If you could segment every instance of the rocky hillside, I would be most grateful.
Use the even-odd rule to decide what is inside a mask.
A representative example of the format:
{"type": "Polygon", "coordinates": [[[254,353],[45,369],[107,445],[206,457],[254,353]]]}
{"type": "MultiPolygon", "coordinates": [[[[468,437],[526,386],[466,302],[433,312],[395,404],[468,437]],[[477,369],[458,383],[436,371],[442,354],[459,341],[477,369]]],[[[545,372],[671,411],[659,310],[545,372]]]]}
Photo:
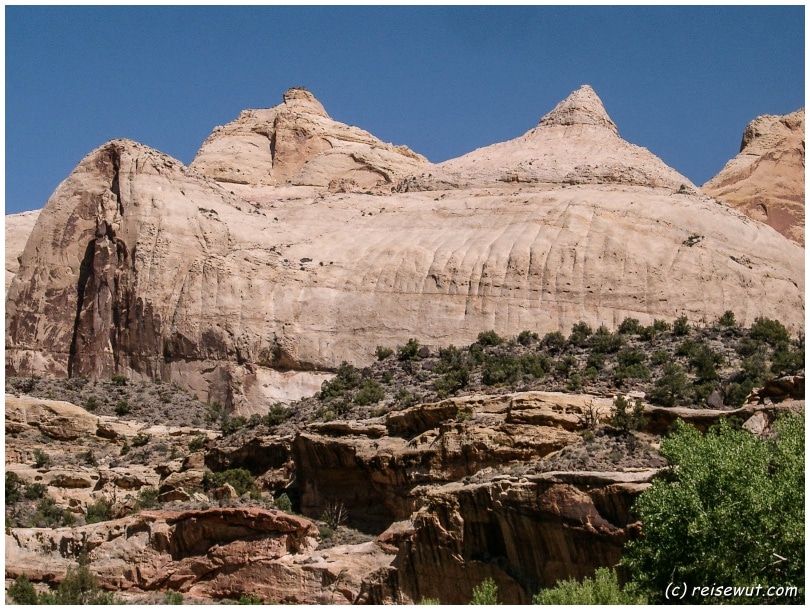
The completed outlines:
{"type": "Polygon", "coordinates": [[[119,139],[90,153],[57,189],[40,215],[21,256],[19,270],[7,293],[6,364],[8,375],[87,376],[100,379],[120,375],[136,381],[159,379],[185,387],[205,402],[218,402],[243,414],[264,413],[270,404],[312,394],[344,360],[358,367],[372,362],[377,345],[398,345],[415,336],[431,349],[471,343],[485,329],[511,337],[524,330],[568,333],[577,322],[614,329],[627,317],[672,322],[679,316],[710,322],[729,310],[748,325],[760,316],[781,320],[792,332],[804,328],[804,250],[770,229],[709,198],[649,152],[623,141],[593,90],[584,86],[554,108],[526,135],[435,166],[404,147],[385,144],[364,131],[333,121],[309,92],[293,88],[274,109],[244,111],[236,121],[214,130],[189,167],[145,146],[119,139]]]}
{"type": "Polygon", "coordinates": [[[729,161],[719,174],[703,185],[702,190],[754,218],[769,225],[790,239],[803,246],[805,239],[805,190],[805,117],[804,108],[784,116],[767,115],[758,117],[747,126],[743,135],[740,152],[735,158],[729,161]]]}
{"type": "Polygon", "coordinates": [[[626,541],[639,536],[631,505],[665,463],[657,451],[661,437],[679,417],[702,430],[723,419],[737,422],[753,434],[764,435],[779,412],[804,409],[803,344],[777,322],[761,319],[752,328],[740,328],[728,314],[710,325],[696,325],[682,318],[672,325],[624,320],[617,333],[577,324],[570,336],[526,333],[507,339],[486,331],[471,345],[434,351],[413,339],[401,345],[377,350],[376,363],[362,370],[345,363],[316,396],[247,419],[232,416],[218,405],[203,405],[175,386],[131,382],[120,376],[104,381],[9,378],[6,389],[6,579],[24,576],[44,589],[64,581],[77,560],[85,555],[100,586],[132,602],[163,601],[167,591],[188,601],[247,600],[281,603],[411,603],[432,598],[446,604],[467,603],[475,586],[492,577],[503,603],[527,603],[535,592],[563,578],[590,576],[597,567],[616,565],[626,541]],[[627,395],[630,420],[619,417],[617,397],[627,395]],[[53,399],[69,398],[83,407],[53,399]]]}

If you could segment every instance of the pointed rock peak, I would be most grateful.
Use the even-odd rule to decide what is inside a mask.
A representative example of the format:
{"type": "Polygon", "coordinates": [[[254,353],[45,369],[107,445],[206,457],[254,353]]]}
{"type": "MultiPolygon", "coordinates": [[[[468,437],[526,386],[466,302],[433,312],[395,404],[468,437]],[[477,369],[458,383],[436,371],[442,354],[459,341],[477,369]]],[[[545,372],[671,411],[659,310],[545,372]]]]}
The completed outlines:
{"type": "Polygon", "coordinates": [[[294,87],[287,90],[283,95],[283,101],[286,108],[292,111],[319,115],[329,117],[324,108],[311,92],[302,87],[294,87]]]}
{"type": "Polygon", "coordinates": [[[583,85],[558,104],[553,110],[541,119],[539,126],[553,126],[594,125],[604,127],[618,135],[618,131],[615,125],[606,112],[601,100],[592,88],[588,85],[583,85]]]}

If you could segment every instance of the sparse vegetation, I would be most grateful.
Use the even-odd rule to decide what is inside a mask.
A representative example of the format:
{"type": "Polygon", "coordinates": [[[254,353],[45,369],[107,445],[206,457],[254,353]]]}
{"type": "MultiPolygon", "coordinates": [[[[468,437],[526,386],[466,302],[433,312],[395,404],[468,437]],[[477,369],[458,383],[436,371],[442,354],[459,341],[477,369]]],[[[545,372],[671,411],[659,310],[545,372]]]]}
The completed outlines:
{"type": "Polygon", "coordinates": [[[498,605],[498,586],[492,578],[487,578],[479,585],[474,587],[470,604],[473,605],[498,605]]]}
{"type": "Polygon", "coordinates": [[[580,581],[572,578],[567,580],[560,581],[552,588],[546,589],[535,595],[532,600],[534,604],[553,605],[624,605],[647,604],[645,597],[623,590],[619,583],[615,571],[604,568],[598,568],[593,578],[585,578],[580,581]]]}

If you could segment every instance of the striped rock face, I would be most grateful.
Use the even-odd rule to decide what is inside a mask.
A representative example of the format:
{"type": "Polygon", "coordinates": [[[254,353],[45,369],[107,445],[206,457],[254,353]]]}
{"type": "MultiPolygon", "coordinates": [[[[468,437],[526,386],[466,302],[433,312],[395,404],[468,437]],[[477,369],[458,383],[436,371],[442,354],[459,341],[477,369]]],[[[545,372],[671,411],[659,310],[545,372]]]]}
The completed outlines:
{"type": "Polygon", "coordinates": [[[509,336],[524,330],[567,332],[578,321],[614,327],[626,317],[713,321],[729,309],[743,325],[761,316],[779,319],[792,331],[804,328],[804,250],[772,229],[708,197],[648,151],[623,141],[593,90],[585,86],[558,105],[524,136],[434,166],[405,147],[384,144],[368,133],[333,121],[309,92],[293,89],[276,108],[243,112],[235,122],[214,131],[189,167],[135,141],[115,140],[90,153],[52,195],[32,231],[7,297],[6,370],[9,375],[41,374],[159,378],[186,386],[203,399],[230,405],[243,414],[264,411],[270,403],[316,392],[328,371],[345,360],[359,365],[370,361],[377,345],[393,347],[415,337],[430,347],[470,343],[485,329],[509,336]]]}

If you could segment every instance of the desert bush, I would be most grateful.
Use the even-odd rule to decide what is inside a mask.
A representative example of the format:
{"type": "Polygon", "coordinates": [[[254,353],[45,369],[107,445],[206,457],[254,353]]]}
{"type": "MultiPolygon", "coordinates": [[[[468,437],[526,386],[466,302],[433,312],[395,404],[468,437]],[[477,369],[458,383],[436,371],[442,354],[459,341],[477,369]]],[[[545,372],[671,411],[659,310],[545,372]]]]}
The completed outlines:
{"type": "Polygon", "coordinates": [[[363,380],[360,384],[359,390],[355,395],[353,399],[354,403],[361,406],[366,406],[374,404],[385,398],[385,392],[378,382],[373,379],[369,378],[363,380]]]}
{"type": "MultiPolygon", "coordinates": [[[[558,331],[554,331],[546,334],[541,342],[541,346],[553,353],[560,351],[565,347],[566,340],[562,333],[558,331]]],[[[585,325],[587,329],[590,335],[590,328],[585,325]]],[[[581,339],[583,340],[587,335],[581,339]]]]}
{"type": "Polygon", "coordinates": [[[476,342],[480,345],[485,346],[495,346],[499,345],[504,342],[504,339],[497,334],[494,330],[491,330],[479,333],[478,337],[476,342]]]}
{"type": "Polygon", "coordinates": [[[537,341],[538,341],[539,337],[537,333],[525,330],[518,335],[517,340],[519,344],[524,346],[528,346],[537,341]]]}
{"type": "Polygon", "coordinates": [[[487,578],[477,586],[473,588],[472,598],[470,602],[471,605],[498,605],[498,586],[492,578],[487,578]]]}
{"type": "Polygon", "coordinates": [[[27,577],[23,575],[16,578],[14,582],[8,587],[7,592],[8,597],[17,605],[34,605],[39,603],[38,596],[33,586],[27,577]]]}
{"type": "Polygon", "coordinates": [[[551,605],[618,605],[647,604],[646,599],[642,596],[623,590],[620,586],[615,571],[604,568],[597,568],[593,579],[587,577],[579,581],[573,578],[557,582],[556,586],[541,591],[533,597],[532,602],[536,604],[551,605]]]}
{"type": "Polygon", "coordinates": [[[625,343],[625,339],[619,333],[615,334],[611,332],[604,326],[600,326],[598,330],[593,334],[587,344],[593,352],[604,353],[613,353],[618,351],[625,343]]]}
{"type": "Polygon", "coordinates": [[[676,319],[673,325],[673,331],[674,335],[679,336],[683,336],[689,333],[691,328],[688,320],[687,316],[683,315],[676,319]]]}
{"type": "Polygon", "coordinates": [[[182,605],[184,600],[184,596],[181,592],[172,590],[166,590],[164,597],[164,604],[169,605],[182,605]]]}
{"type": "Polygon", "coordinates": [[[761,344],[766,344],[774,348],[782,346],[787,346],[790,342],[790,334],[781,322],[758,316],[755,320],[748,333],[749,338],[754,341],[761,344]]]}
{"type": "Polygon", "coordinates": [[[410,338],[407,343],[398,349],[397,357],[399,361],[412,361],[420,359],[418,354],[420,346],[419,342],[415,338],[410,338]]]}
{"type": "Polygon", "coordinates": [[[794,604],[803,602],[805,565],[804,416],[789,414],[774,423],[774,438],[761,438],[723,421],[704,435],[689,425],[677,421],[674,433],[661,441],[661,452],[670,465],[669,469],[638,497],[633,508],[642,523],[643,537],[629,542],[621,563],[630,575],[634,586],[648,597],[651,603],[661,603],[669,582],[684,583],[687,594],[679,603],[751,603],[752,597],[700,598],[693,589],[713,583],[739,587],[795,585],[800,587],[800,599],[790,599],[794,604]]]}
{"type": "Polygon", "coordinates": [[[289,497],[286,493],[282,493],[279,497],[274,500],[274,505],[277,509],[282,511],[286,513],[292,513],[292,503],[289,497]]]}
{"type": "Polygon", "coordinates": [[[143,432],[138,432],[131,440],[131,447],[139,447],[147,445],[151,439],[151,435],[143,432]]]}
{"type": "Polygon", "coordinates": [[[28,527],[46,527],[50,528],[66,526],[71,526],[75,524],[75,517],[71,512],[59,507],[53,499],[45,497],[38,502],[35,512],[28,521],[28,527]]]}
{"type": "Polygon", "coordinates": [[[21,498],[21,480],[16,473],[7,471],[5,474],[5,501],[7,505],[15,503],[21,498]]]}
{"type": "Polygon", "coordinates": [[[618,332],[621,334],[638,334],[642,327],[638,319],[632,318],[625,318],[621,323],[618,328],[618,332]]]}
{"type": "Polygon", "coordinates": [[[713,351],[706,343],[701,343],[694,349],[689,358],[689,366],[696,374],[698,382],[712,381],[718,379],[717,366],[721,365],[724,361],[722,355],[713,351]]]}
{"type": "Polygon", "coordinates": [[[267,414],[263,418],[262,423],[269,427],[273,427],[279,425],[290,418],[292,414],[291,410],[285,407],[281,403],[276,403],[270,407],[267,414]]]}
{"type": "Polygon", "coordinates": [[[197,434],[188,444],[189,451],[196,452],[202,450],[205,445],[207,438],[204,434],[197,434]]]}
{"type": "Polygon", "coordinates": [[[95,396],[91,396],[86,399],[84,404],[84,408],[89,411],[95,411],[98,406],[98,401],[95,396]]]}
{"type": "Polygon", "coordinates": [[[25,486],[24,493],[24,497],[29,500],[35,500],[40,499],[45,497],[47,490],[47,485],[40,483],[32,483],[25,486]]]}
{"type": "Polygon", "coordinates": [[[736,325],[736,320],[735,315],[733,311],[727,310],[718,318],[717,323],[718,325],[726,327],[732,327],[736,325]]]}
{"type": "Polygon", "coordinates": [[[612,408],[610,422],[613,427],[625,435],[642,427],[644,423],[643,410],[643,405],[640,399],[636,399],[633,405],[623,396],[619,395],[614,399],[614,403],[612,408]]]}
{"type": "Polygon", "coordinates": [[[220,420],[220,430],[223,436],[228,436],[233,434],[242,429],[246,428],[249,424],[249,420],[242,416],[232,416],[228,414],[223,414],[220,420]]]}
{"type": "Polygon", "coordinates": [[[335,530],[341,525],[345,524],[348,517],[348,513],[343,502],[337,500],[333,500],[327,502],[320,520],[324,522],[332,529],[335,530]]]}
{"type": "Polygon", "coordinates": [[[108,520],[110,517],[110,510],[112,506],[110,502],[104,498],[100,498],[94,503],[87,506],[85,519],[87,524],[97,523],[108,520]]]}
{"type": "Polygon", "coordinates": [[[158,488],[150,487],[143,487],[139,492],[135,504],[135,511],[140,510],[153,508],[159,504],[158,500],[159,492],[158,488]]]}
{"type": "Polygon", "coordinates": [[[131,413],[131,407],[126,400],[120,400],[116,402],[114,410],[117,416],[122,416],[131,413]]]}
{"type": "Polygon", "coordinates": [[[394,350],[390,348],[381,346],[376,346],[375,354],[379,361],[384,360],[394,354],[394,350]]]}
{"type": "Polygon", "coordinates": [[[361,373],[352,365],[344,361],[339,367],[334,378],[323,382],[320,393],[320,399],[326,401],[342,397],[349,391],[357,387],[360,383],[362,379],[361,373]]]}
{"type": "Polygon", "coordinates": [[[44,468],[50,466],[51,462],[50,456],[40,448],[36,448],[34,451],[34,463],[36,468],[44,468]]]}
{"type": "Polygon", "coordinates": [[[664,365],[663,374],[656,382],[654,388],[651,389],[648,395],[651,402],[658,405],[669,407],[687,403],[690,400],[691,390],[686,373],[682,367],[675,363],[669,363],[664,365]]]}
{"type": "Polygon", "coordinates": [[[247,492],[251,492],[256,491],[255,478],[247,469],[237,468],[214,473],[210,471],[206,471],[203,477],[202,483],[203,487],[206,491],[220,487],[227,483],[231,485],[239,496],[247,492]]]}
{"type": "Polygon", "coordinates": [[[125,376],[119,375],[114,375],[112,376],[111,376],[110,380],[114,385],[121,386],[127,385],[127,379],[125,376]]]}
{"type": "Polygon", "coordinates": [[[569,336],[569,342],[575,345],[582,345],[593,332],[590,326],[586,323],[581,321],[575,324],[572,328],[571,334],[569,336]]]}

